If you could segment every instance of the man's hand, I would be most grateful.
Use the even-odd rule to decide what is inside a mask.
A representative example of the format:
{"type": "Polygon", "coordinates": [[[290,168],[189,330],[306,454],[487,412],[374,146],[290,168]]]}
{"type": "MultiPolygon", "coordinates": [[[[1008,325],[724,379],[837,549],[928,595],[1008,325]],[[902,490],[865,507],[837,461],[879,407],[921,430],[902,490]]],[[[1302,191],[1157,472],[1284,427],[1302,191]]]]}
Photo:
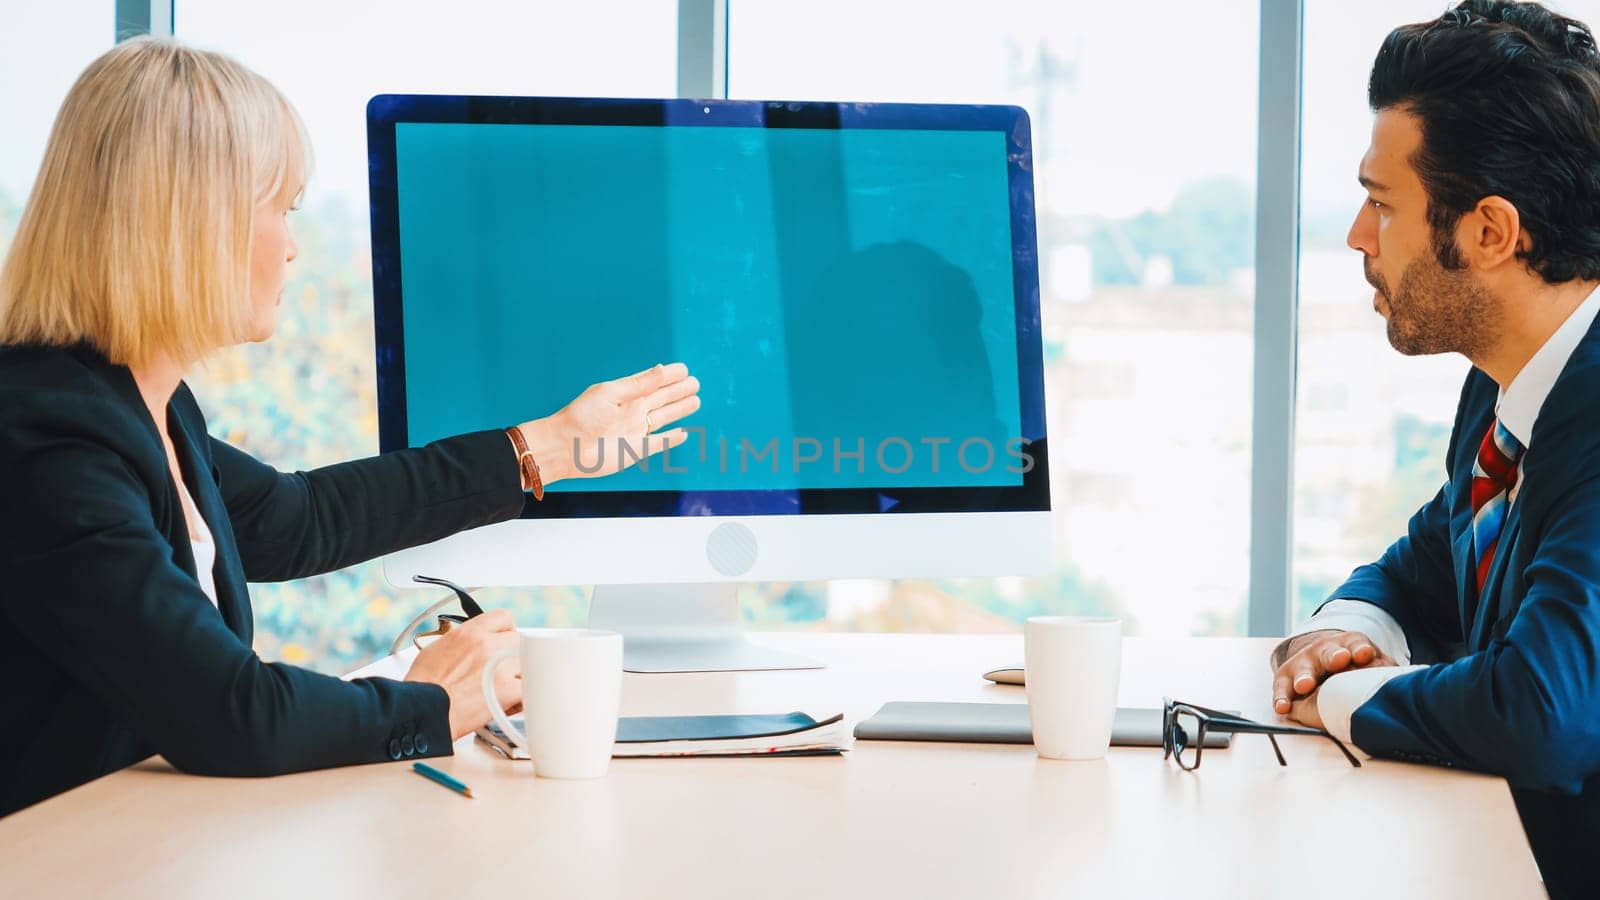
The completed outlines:
{"type": "Polygon", "coordinates": [[[1319,689],[1312,691],[1308,696],[1292,701],[1288,717],[1305,726],[1320,729],[1325,729],[1318,705],[1319,689]]]}
{"type": "Polygon", "coordinates": [[[1314,727],[1321,727],[1321,720],[1316,711],[1315,693],[1323,682],[1334,674],[1350,669],[1399,664],[1378,650],[1374,642],[1361,632],[1324,630],[1300,636],[1288,645],[1282,662],[1276,670],[1273,685],[1274,710],[1281,715],[1289,715],[1308,724],[1306,716],[1316,720],[1314,727]],[[1308,707],[1309,711],[1302,717],[1302,710],[1308,707]]]}

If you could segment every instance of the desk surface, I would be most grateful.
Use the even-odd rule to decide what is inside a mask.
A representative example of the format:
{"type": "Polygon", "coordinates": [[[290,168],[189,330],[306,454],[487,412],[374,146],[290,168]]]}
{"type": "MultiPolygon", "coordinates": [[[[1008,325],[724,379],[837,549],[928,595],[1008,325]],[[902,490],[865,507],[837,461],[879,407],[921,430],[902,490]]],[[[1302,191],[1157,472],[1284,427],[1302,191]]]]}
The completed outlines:
{"type": "MultiPolygon", "coordinates": [[[[1182,773],[1151,749],[1114,749],[1103,762],[1048,762],[1025,746],[861,742],[843,758],[614,760],[609,777],[584,783],[543,780],[464,738],[453,757],[430,761],[470,783],[477,798],[465,799],[409,772],[409,761],[262,779],[219,779],[181,775],[155,758],[0,820],[0,887],[23,896],[336,896],[371,897],[453,896],[744,897],[1327,896],[1344,898],[1376,890],[1388,896],[1544,896],[1506,784],[1495,778],[1377,760],[1353,770],[1326,740],[1281,738],[1289,767],[1278,767],[1264,738],[1240,736],[1231,750],[1208,751],[1199,773],[1182,773]]],[[[758,635],[759,642],[827,659],[825,671],[625,676],[623,715],[843,711],[853,726],[888,700],[1025,701],[1021,688],[988,685],[979,673],[1021,660],[1021,636],[801,635],[758,635]]],[[[1266,655],[1273,641],[1262,639],[1128,640],[1120,703],[1155,707],[1164,693],[1269,719],[1266,655]]]]}

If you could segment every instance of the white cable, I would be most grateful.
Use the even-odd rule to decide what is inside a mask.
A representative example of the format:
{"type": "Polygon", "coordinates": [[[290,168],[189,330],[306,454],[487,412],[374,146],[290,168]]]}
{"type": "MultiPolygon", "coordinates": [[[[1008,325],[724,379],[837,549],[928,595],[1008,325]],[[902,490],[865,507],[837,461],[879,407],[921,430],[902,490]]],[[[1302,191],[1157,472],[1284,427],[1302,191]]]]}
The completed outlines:
{"type": "Polygon", "coordinates": [[[411,620],[393,641],[389,650],[390,655],[396,654],[411,640],[414,630],[431,615],[456,599],[455,594],[450,594],[428,607],[411,620]]]}

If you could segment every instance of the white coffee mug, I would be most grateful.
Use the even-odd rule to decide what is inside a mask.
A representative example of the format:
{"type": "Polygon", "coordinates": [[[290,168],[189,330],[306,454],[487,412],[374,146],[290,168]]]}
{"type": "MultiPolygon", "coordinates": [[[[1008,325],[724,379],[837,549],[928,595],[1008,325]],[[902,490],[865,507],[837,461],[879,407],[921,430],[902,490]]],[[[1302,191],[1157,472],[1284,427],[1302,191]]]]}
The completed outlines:
{"type": "Polygon", "coordinates": [[[1052,759],[1086,760],[1102,758],[1108,751],[1117,704],[1122,644],[1122,624],[1119,619],[1069,616],[1030,617],[1024,624],[1025,683],[1034,743],[1039,756],[1052,759]]]}
{"type": "Polygon", "coordinates": [[[482,690],[494,721],[511,742],[528,752],[536,775],[547,778],[577,779],[602,777],[607,773],[616,738],[622,681],[623,637],[616,632],[587,629],[519,629],[519,648],[499,653],[486,664],[482,673],[482,690]],[[494,692],[495,669],[502,661],[520,655],[525,736],[507,717],[494,692]]]}

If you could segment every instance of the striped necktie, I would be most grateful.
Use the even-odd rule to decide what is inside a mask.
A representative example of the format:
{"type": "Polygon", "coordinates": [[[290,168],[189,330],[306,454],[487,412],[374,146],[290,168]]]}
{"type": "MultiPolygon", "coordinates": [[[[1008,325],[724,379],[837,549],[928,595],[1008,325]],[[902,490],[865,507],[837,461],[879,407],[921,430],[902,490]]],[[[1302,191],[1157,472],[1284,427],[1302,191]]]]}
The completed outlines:
{"type": "Polygon", "coordinates": [[[1483,438],[1474,466],[1471,490],[1471,497],[1474,514],[1472,522],[1473,544],[1476,561],[1476,585],[1480,594],[1494,559],[1498,539],[1505,521],[1510,493],[1518,479],[1518,462],[1524,449],[1512,434],[1496,419],[1483,438]]]}

